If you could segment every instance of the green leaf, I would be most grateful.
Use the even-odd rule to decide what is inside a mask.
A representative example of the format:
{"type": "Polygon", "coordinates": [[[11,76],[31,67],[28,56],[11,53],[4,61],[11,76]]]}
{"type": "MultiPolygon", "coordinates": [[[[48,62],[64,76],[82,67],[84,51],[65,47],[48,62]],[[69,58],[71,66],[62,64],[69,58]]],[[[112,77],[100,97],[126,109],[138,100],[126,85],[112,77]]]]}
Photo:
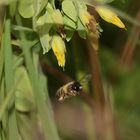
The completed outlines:
{"type": "Polygon", "coordinates": [[[52,18],[55,24],[63,25],[63,18],[61,12],[58,10],[54,10],[52,14],[51,15],[52,18]]]}
{"type": "Polygon", "coordinates": [[[75,2],[75,4],[78,8],[79,9],[87,10],[87,7],[85,2],[81,1],[75,1],[77,0],[73,1],[75,2]]]}
{"type": "Polygon", "coordinates": [[[73,35],[75,30],[68,27],[65,27],[66,33],[66,40],[69,41],[72,39],[73,35]]]}
{"type": "Polygon", "coordinates": [[[18,10],[21,16],[25,18],[29,18],[33,17],[34,13],[35,13],[34,8],[34,2],[36,1],[32,0],[21,0],[19,1],[18,10]]]}
{"type": "Polygon", "coordinates": [[[20,31],[20,30],[29,32],[33,32],[33,29],[26,27],[16,25],[12,25],[12,29],[16,31],[20,31]]]}
{"type": "Polygon", "coordinates": [[[76,23],[73,21],[68,17],[64,15],[63,17],[64,23],[64,25],[73,29],[76,29],[77,27],[76,23]]]}
{"type": "Polygon", "coordinates": [[[102,4],[109,3],[113,2],[115,0],[95,0],[98,2],[102,4]]]}
{"type": "Polygon", "coordinates": [[[48,0],[35,0],[35,6],[34,4],[35,10],[35,14],[36,16],[40,14],[40,12],[44,9],[48,2],[48,0]]]}
{"type": "Polygon", "coordinates": [[[46,11],[46,13],[38,18],[37,22],[36,23],[36,28],[38,29],[43,26],[43,25],[48,24],[47,27],[48,25],[48,29],[50,29],[52,25],[53,22],[51,17],[49,13],[46,11]]]}
{"type": "MultiPolygon", "coordinates": [[[[48,120],[50,113],[48,108],[46,108],[46,103],[44,97],[42,95],[44,91],[44,89],[42,89],[42,84],[39,80],[37,73],[36,74],[32,58],[29,47],[27,44],[28,44],[28,41],[25,36],[24,32],[20,32],[21,40],[21,46],[22,46],[25,58],[25,63],[27,67],[29,75],[30,80],[33,88],[35,100],[37,104],[37,111],[38,111],[42,126],[44,133],[44,135],[45,139],[54,140],[59,140],[59,138],[55,124],[53,124],[49,121],[48,120]]],[[[18,16],[18,23],[21,24],[21,20],[18,16]]]]}
{"type": "MultiPolygon", "coordinates": [[[[20,79],[17,80],[19,81],[16,81],[16,82],[10,90],[9,91],[7,94],[7,96],[5,98],[2,102],[0,108],[0,121],[1,121],[3,117],[5,112],[6,112],[11,100],[12,100],[13,97],[16,89],[16,87],[18,83],[17,82],[19,82],[20,79]]],[[[4,89],[3,89],[0,91],[4,92],[4,89]]],[[[2,86],[2,88],[3,88],[3,87],[2,86]]],[[[3,94],[3,93],[2,92],[2,94],[3,94]]]]}
{"type": "Polygon", "coordinates": [[[50,42],[51,40],[51,36],[48,34],[50,33],[46,34],[40,37],[40,41],[43,48],[43,54],[47,53],[51,48],[50,42]]]}
{"type": "Polygon", "coordinates": [[[46,6],[47,11],[51,14],[54,10],[51,4],[48,2],[47,7],[46,6]]]}
{"type": "Polygon", "coordinates": [[[3,42],[4,39],[2,37],[2,41],[0,49],[0,59],[1,57],[0,62],[0,81],[2,78],[2,76],[4,64],[4,45],[3,47],[4,40],[3,42]]]}
{"type": "Polygon", "coordinates": [[[9,116],[9,125],[8,123],[10,131],[9,134],[9,140],[19,140],[19,136],[17,124],[16,112],[15,107],[9,116]]]}
{"type": "Polygon", "coordinates": [[[19,75],[20,77],[22,74],[22,79],[20,79],[20,83],[19,81],[17,88],[16,89],[16,94],[15,103],[16,109],[22,112],[28,112],[34,109],[35,107],[35,103],[34,99],[33,92],[29,78],[27,74],[27,73],[26,69],[22,66],[21,66],[17,68],[15,72],[15,79],[19,79],[19,75]]]}
{"type": "Polygon", "coordinates": [[[49,43],[51,39],[51,35],[50,37],[49,32],[54,22],[53,21],[50,14],[46,11],[46,13],[38,19],[36,27],[37,29],[37,31],[39,35],[40,40],[43,50],[43,54],[44,54],[50,50],[51,48],[50,43],[49,43]]]}
{"type": "Polygon", "coordinates": [[[71,19],[75,22],[76,22],[78,18],[78,14],[75,6],[72,0],[64,0],[62,3],[62,9],[65,14],[71,19]]]}
{"type": "Polygon", "coordinates": [[[84,39],[88,38],[87,37],[87,31],[84,25],[82,24],[80,19],[78,19],[78,26],[77,30],[80,37],[84,39]]]}
{"type": "Polygon", "coordinates": [[[10,19],[7,19],[5,25],[4,41],[3,46],[4,44],[4,54],[5,60],[4,65],[5,63],[4,71],[5,69],[4,73],[5,71],[5,79],[6,89],[6,93],[8,93],[11,88],[13,84],[14,77],[13,76],[13,57],[12,50],[11,41],[10,30],[11,28],[10,19]],[[9,69],[10,67],[10,71],[9,69]]]}
{"type": "MultiPolygon", "coordinates": [[[[2,116],[4,111],[5,112],[7,109],[7,107],[11,107],[13,104],[14,98],[15,96],[13,95],[14,91],[10,93],[10,91],[13,87],[14,80],[13,73],[13,56],[11,42],[11,23],[9,18],[7,18],[5,22],[5,26],[4,39],[4,44],[3,42],[4,48],[5,65],[4,69],[5,77],[6,93],[7,95],[4,103],[2,107],[1,106],[0,115],[0,119],[2,116]]],[[[18,137],[17,122],[15,114],[15,108],[13,108],[12,112],[7,115],[8,119],[7,121],[9,130],[8,133],[8,139],[11,140],[18,140],[18,137]]]]}
{"type": "Polygon", "coordinates": [[[35,112],[30,112],[30,115],[25,114],[27,113],[21,113],[19,112],[17,113],[18,127],[20,135],[22,138],[22,140],[37,140],[42,139],[42,135],[41,137],[40,132],[39,122],[38,120],[39,120],[37,115],[39,115],[35,112]]]}
{"type": "Polygon", "coordinates": [[[38,19],[36,25],[35,25],[37,29],[39,36],[40,40],[43,50],[43,54],[47,53],[51,48],[50,41],[51,41],[50,30],[52,27],[56,28],[60,26],[61,25],[63,25],[63,18],[61,12],[58,10],[53,10],[52,6],[51,6],[49,2],[46,9],[47,9],[47,10],[45,14],[38,19]]]}
{"type": "Polygon", "coordinates": [[[10,9],[10,13],[9,11],[11,17],[14,17],[16,11],[17,5],[17,0],[15,0],[9,3],[10,7],[9,5],[10,9]]]}

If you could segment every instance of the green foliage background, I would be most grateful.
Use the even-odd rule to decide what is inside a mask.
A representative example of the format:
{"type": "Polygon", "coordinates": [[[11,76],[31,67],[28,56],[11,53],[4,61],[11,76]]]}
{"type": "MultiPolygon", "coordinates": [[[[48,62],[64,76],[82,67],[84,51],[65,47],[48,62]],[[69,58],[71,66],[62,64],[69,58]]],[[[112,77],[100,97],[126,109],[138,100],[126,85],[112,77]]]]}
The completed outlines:
{"type": "MultiPolygon", "coordinates": [[[[61,139],[68,140],[100,140],[100,136],[97,136],[98,128],[101,134],[103,134],[105,140],[140,140],[140,124],[139,120],[140,116],[140,105],[139,101],[140,85],[140,61],[139,49],[140,43],[140,4],[139,0],[115,0],[109,4],[117,13],[122,19],[126,26],[126,30],[119,29],[113,25],[105,22],[99,16],[95,14],[95,10],[92,6],[88,6],[88,10],[93,14],[103,30],[100,36],[99,41],[98,59],[100,66],[100,74],[105,96],[105,102],[104,106],[105,110],[109,105],[109,110],[104,114],[106,118],[106,123],[104,125],[106,130],[97,127],[96,122],[101,121],[102,123],[102,116],[98,111],[98,106],[91,106],[96,102],[96,98],[94,94],[94,89],[97,86],[92,84],[96,75],[92,75],[92,80],[82,86],[87,93],[86,94],[71,98],[61,103],[55,100],[55,94],[58,88],[72,79],[78,80],[84,75],[92,73],[92,62],[94,62],[94,57],[90,57],[90,51],[87,39],[82,39],[87,35],[85,27],[81,28],[84,30],[84,37],[80,38],[77,32],[75,32],[70,41],[66,43],[66,63],[64,71],[61,67],[58,67],[57,61],[51,49],[47,54],[43,54],[43,50],[39,39],[42,37],[39,33],[34,30],[36,19],[32,16],[34,13],[32,5],[33,0],[21,0],[17,2],[16,0],[6,1],[1,0],[0,4],[0,77],[0,140],[57,140],[61,139]]],[[[43,10],[47,3],[47,0],[35,1],[41,4],[36,11],[36,16],[40,16],[44,11],[43,10]]],[[[50,0],[49,2],[53,5],[55,1],[58,7],[59,1],[50,0]]],[[[83,1],[85,2],[91,5],[92,1],[83,1]]],[[[71,29],[67,31],[73,32],[77,29],[71,29]]],[[[47,39],[43,44],[49,44],[47,39]]],[[[50,28],[49,23],[46,28],[50,28]]],[[[57,28],[53,28],[54,33],[57,28]]],[[[104,4],[108,4],[109,0],[104,4]]],[[[47,32],[45,27],[44,31],[47,32]]]]}

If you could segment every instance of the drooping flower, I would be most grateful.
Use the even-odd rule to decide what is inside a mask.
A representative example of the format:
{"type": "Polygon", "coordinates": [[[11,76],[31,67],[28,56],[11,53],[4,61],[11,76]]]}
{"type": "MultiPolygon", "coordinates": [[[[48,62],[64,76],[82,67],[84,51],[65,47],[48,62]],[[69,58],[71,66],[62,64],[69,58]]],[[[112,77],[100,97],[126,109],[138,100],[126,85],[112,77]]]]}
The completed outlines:
{"type": "Polygon", "coordinates": [[[90,20],[92,20],[92,17],[88,11],[84,10],[80,10],[79,15],[81,20],[84,25],[89,24],[90,20]]]}
{"type": "Polygon", "coordinates": [[[115,13],[107,7],[105,6],[96,6],[95,10],[96,10],[101,17],[102,18],[106,21],[115,25],[119,27],[120,28],[125,28],[125,26],[116,13],[115,13]]]}
{"type": "Polygon", "coordinates": [[[58,63],[59,66],[64,67],[65,65],[65,57],[66,49],[65,44],[62,38],[58,35],[54,35],[52,38],[51,44],[52,48],[53,51],[57,59],[58,63]]]}
{"type": "Polygon", "coordinates": [[[82,20],[82,24],[86,27],[88,32],[91,32],[95,34],[99,37],[99,30],[98,29],[99,25],[96,21],[94,17],[95,16],[93,16],[86,10],[82,9],[79,11],[79,15],[81,22],[82,20]]]}

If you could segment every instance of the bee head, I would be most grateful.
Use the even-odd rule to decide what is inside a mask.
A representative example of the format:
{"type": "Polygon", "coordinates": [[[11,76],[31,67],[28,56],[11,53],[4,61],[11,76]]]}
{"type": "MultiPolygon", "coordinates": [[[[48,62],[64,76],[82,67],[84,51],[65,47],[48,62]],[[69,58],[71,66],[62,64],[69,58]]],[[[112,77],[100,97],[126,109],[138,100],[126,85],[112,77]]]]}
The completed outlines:
{"type": "Polygon", "coordinates": [[[79,92],[82,91],[82,87],[83,88],[81,84],[78,82],[74,82],[72,85],[72,90],[77,91],[75,92],[79,92]]]}

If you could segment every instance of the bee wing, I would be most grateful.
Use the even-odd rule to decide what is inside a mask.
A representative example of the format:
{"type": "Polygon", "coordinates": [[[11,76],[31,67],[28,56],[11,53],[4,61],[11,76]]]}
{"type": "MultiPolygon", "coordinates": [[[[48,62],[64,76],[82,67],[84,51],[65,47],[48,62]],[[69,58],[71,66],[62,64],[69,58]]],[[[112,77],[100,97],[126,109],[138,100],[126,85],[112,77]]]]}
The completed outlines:
{"type": "Polygon", "coordinates": [[[79,81],[81,84],[84,83],[88,82],[91,78],[92,75],[90,74],[86,74],[88,75],[84,75],[79,81]]]}

